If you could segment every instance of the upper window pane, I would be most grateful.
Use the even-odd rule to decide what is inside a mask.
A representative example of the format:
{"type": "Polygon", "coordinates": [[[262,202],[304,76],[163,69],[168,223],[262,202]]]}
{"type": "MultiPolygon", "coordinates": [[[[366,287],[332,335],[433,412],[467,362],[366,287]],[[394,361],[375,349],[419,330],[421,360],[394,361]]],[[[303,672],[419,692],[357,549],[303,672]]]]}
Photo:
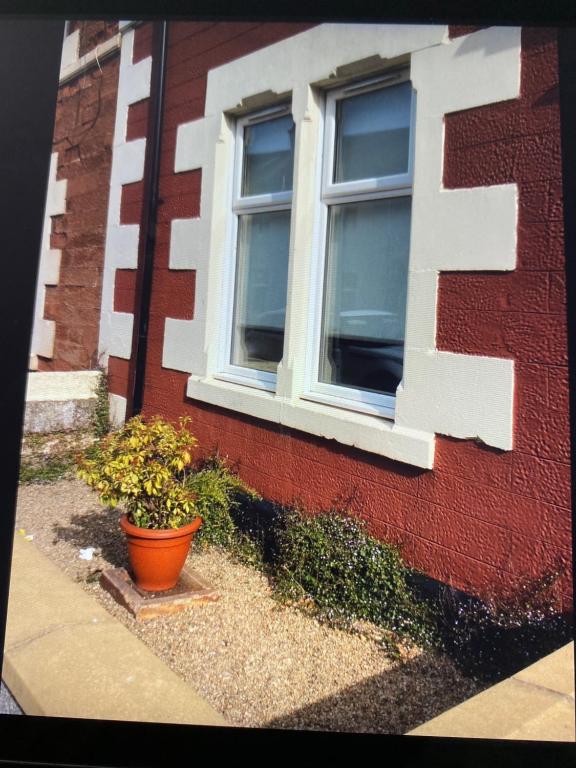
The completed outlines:
{"type": "Polygon", "coordinates": [[[251,196],[292,190],[294,146],[294,124],[291,114],[276,119],[244,126],[244,153],[241,196],[251,196]]]}
{"type": "Polygon", "coordinates": [[[408,169],[410,120],[411,114],[411,84],[408,82],[388,87],[340,100],[337,104],[337,128],[334,182],[337,183],[406,173],[408,169]]]}

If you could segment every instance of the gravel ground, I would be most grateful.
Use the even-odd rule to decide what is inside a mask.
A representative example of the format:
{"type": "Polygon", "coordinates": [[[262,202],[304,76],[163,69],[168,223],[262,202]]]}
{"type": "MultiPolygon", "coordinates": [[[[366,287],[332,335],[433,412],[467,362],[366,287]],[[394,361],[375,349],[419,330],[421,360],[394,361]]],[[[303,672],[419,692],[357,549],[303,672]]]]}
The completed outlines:
{"type": "Polygon", "coordinates": [[[124,542],[118,527],[118,512],[102,509],[95,494],[79,481],[72,478],[49,485],[28,485],[20,487],[17,511],[17,527],[33,537],[33,542],[138,637],[233,724],[250,727],[270,727],[401,734],[480,691],[478,685],[462,676],[448,659],[434,653],[405,649],[401,661],[391,659],[369,635],[354,635],[321,625],[294,608],[281,607],[272,597],[267,580],[261,574],[231,561],[225,553],[216,550],[192,551],[188,563],[217,589],[221,600],[174,615],[138,623],[98,585],[99,573],[109,567],[127,566],[124,542]],[[80,559],[80,548],[96,548],[91,560],[80,559]]]}

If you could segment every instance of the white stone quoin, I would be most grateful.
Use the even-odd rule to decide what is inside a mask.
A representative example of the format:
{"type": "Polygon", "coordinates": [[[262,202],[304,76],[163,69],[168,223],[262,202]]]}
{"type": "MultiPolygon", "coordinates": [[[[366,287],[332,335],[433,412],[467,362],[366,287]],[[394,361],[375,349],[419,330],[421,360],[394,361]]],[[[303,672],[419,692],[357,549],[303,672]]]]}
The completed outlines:
{"type": "Polygon", "coordinates": [[[61,251],[57,249],[50,249],[50,239],[52,228],[52,217],[64,214],[66,210],[66,200],[67,180],[57,180],[58,153],[53,153],[51,157],[47,195],[42,236],[32,336],[31,353],[29,367],[32,371],[37,369],[38,362],[37,357],[52,358],[55,338],[55,322],[44,318],[46,287],[58,284],[60,267],[61,251]]]}
{"type": "MultiPolygon", "coordinates": [[[[144,172],[145,149],[146,139],[127,141],[128,106],[150,96],[151,56],[133,64],[134,29],[124,24],[122,28],[122,39],[118,88],[106,237],[99,337],[99,359],[101,365],[107,366],[109,355],[130,359],[133,329],[133,314],[114,312],[113,306],[115,275],[116,269],[136,269],[138,258],[139,225],[121,225],[120,220],[122,186],[142,180],[144,172]]],[[[123,422],[126,406],[126,399],[117,395],[110,395],[110,403],[113,422],[117,424],[123,422]]]]}

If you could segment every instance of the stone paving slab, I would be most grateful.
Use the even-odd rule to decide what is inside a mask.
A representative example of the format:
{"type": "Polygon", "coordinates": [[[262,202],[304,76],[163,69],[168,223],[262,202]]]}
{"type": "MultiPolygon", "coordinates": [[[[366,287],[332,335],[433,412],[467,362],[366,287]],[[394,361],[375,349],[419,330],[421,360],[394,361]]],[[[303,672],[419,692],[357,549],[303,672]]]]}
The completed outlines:
{"type": "Polygon", "coordinates": [[[574,665],[574,643],[572,642],[507,679],[411,731],[408,735],[552,741],[576,742],[576,724],[574,665]]]}
{"type": "Polygon", "coordinates": [[[165,592],[145,592],[136,586],[125,568],[115,568],[103,572],[100,578],[100,584],[105,589],[138,620],[145,620],[164,615],[168,615],[199,606],[207,602],[212,602],[219,599],[218,593],[196,572],[188,567],[184,569],[176,586],[165,592]]]}
{"type": "Polygon", "coordinates": [[[78,585],[73,582],[30,542],[17,534],[14,543],[3,669],[4,681],[26,715],[36,715],[131,721],[209,725],[231,725],[135,636],[78,585]]]}

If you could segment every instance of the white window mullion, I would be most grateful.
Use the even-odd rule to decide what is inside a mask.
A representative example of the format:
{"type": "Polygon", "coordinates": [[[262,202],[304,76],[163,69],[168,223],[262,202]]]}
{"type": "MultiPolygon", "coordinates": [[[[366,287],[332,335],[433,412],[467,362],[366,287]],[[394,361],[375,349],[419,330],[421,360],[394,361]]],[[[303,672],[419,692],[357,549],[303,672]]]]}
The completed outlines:
{"type": "Polygon", "coordinates": [[[319,240],[320,214],[318,203],[322,173],[322,139],[324,131],[324,99],[321,93],[304,82],[293,90],[293,111],[296,129],[294,168],[294,196],[292,214],[284,352],[277,374],[277,395],[297,405],[303,392],[308,388],[310,340],[313,327],[310,316],[311,295],[313,291],[313,271],[316,263],[310,255],[315,252],[319,240]]]}

